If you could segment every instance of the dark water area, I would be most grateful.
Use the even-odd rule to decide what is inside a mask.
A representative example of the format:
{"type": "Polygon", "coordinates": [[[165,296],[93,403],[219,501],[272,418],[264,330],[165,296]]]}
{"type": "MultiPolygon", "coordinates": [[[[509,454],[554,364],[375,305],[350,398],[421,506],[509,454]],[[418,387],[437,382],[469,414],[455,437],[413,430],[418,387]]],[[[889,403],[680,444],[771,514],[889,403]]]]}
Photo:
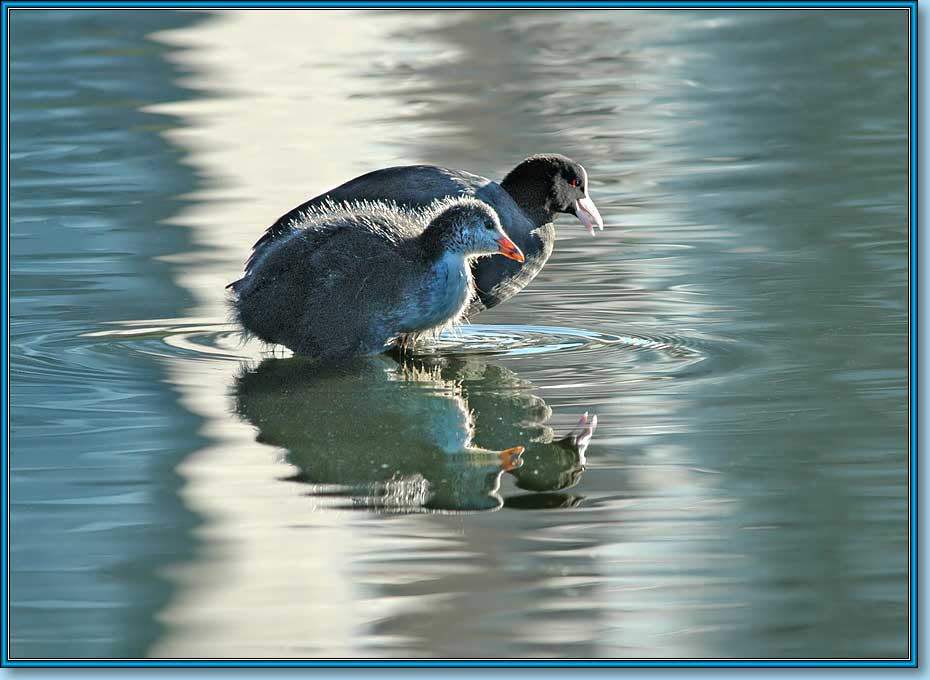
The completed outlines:
{"type": "Polygon", "coordinates": [[[180,483],[173,468],[203,442],[197,433],[197,417],[179,407],[177,394],[164,384],[164,371],[153,356],[88,342],[81,335],[110,321],[184,315],[190,297],[172,281],[171,267],[157,261],[158,256],[194,247],[187,229],[162,224],[183,202],[177,197],[197,180],[159,133],[172,121],[138,110],[149,101],[190,95],[173,84],[179,74],[163,60],[165,49],[145,38],[152,28],[192,24],[195,14],[13,11],[10,51],[10,289],[10,475],[11,485],[10,596],[11,656],[136,656],[159,635],[155,615],[170,594],[156,569],[194,551],[190,531],[198,520],[173,498],[180,483]]]}
{"type": "Polygon", "coordinates": [[[902,658],[908,655],[908,95],[906,11],[878,11],[108,12],[13,11],[10,38],[10,418],[10,653],[13,658],[262,657],[902,658]],[[223,286],[237,277],[252,242],[277,216],[315,194],[374,167],[428,161],[500,178],[526,154],[561,151],[584,164],[606,228],[593,239],[569,216],[560,217],[555,255],[524,292],[413,356],[375,358],[330,371],[240,339],[229,322],[223,286]]]}

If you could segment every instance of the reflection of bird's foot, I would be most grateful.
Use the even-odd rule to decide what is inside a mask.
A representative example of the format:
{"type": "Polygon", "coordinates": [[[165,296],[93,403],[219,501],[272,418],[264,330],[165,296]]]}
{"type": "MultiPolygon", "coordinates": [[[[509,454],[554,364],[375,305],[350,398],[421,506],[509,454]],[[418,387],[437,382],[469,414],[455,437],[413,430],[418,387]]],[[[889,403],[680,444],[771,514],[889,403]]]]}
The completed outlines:
{"type": "Polygon", "coordinates": [[[398,335],[394,346],[399,354],[403,356],[411,354],[415,341],[415,336],[407,334],[398,335]]]}
{"type": "Polygon", "coordinates": [[[523,463],[521,456],[525,449],[521,446],[517,446],[501,451],[499,455],[501,462],[501,467],[503,471],[510,471],[520,467],[523,463]]]}
{"type": "Polygon", "coordinates": [[[597,426],[598,420],[596,414],[589,415],[586,411],[579,421],[575,429],[568,434],[561,442],[575,449],[584,462],[583,457],[585,452],[597,426]]]}

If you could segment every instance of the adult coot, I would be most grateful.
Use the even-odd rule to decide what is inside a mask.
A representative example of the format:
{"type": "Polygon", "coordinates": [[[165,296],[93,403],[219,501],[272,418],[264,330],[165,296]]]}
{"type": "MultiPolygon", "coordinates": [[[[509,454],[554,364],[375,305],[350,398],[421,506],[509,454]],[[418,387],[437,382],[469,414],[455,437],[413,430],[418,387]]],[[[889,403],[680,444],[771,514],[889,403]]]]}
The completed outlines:
{"type": "Polygon", "coordinates": [[[428,165],[415,165],[385,168],[365,174],[308,201],[280,217],[255,244],[252,256],[246,266],[247,272],[281,236],[290,233],[291,226],[308,209],[329,201],[388,200],[407,207],[426,207],[439,198],[470,196],[481,200],[494,208],[506,233],[525,255],[525,262],[492,257],[474,262],[473,270],[477,295],[465,314],[470,316],[494,306],[516,294],[536,276],[551,255],[555,238],[553,219],[559,212],[575,215],[593,235],[595,227],[603,230],[603,221],[588,192],[588,177],[584,168],[577,162],[559,154],[543,154],[529,157],[516,166],[500,183],[463,171],[428,165]]]}
{"type": "Polygon", "coordinates": [[[460,318],[474,293],[470,262],[477,256],[499,252],[520,263],[524,258],[519,248],[506,236],[494,211],[479,199],[447,199],[439,201],[429,208],[402,208],[393,203],[361,201],[338,203],[329,201],[309,206],[251,258],[245,277],[232,284],[235,311],[245,331],[267,342],[285,345],[296,353],[331,360],[378,353],[400,335],[412,336],[444,327],[460,318]]]}

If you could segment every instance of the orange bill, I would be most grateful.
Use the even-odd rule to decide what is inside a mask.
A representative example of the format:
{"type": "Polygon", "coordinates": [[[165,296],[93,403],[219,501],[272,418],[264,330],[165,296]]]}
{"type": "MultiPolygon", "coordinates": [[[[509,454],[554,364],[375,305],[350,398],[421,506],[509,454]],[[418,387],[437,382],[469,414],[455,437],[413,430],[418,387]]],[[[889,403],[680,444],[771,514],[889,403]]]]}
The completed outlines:
{"type": "Polygon", "coordinates": [[[525,258],[521,250],[506,236],[503,236],[496,241],[499,247],[499,253],[503,254],[506,257],[521,263],[525,261],[525,258]]]}

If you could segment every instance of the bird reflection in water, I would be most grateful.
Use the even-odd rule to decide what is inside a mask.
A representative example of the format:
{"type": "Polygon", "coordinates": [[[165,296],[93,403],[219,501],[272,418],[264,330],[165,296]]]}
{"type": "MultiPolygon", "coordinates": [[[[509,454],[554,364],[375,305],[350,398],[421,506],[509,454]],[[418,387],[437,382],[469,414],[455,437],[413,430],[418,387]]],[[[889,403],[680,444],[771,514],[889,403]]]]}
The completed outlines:
{"type": "Polygon", "coordinates": [[[582,498],[559,492],[577,485],[585,466],[584,453],[596,426],[596,417],[584,416],[574,432],[557,440],[547,422],[552,413],[543,401],[529,391],[533,386],[505,367],[474,357],[391,358],[383,355],[333,369],[300,358],[263,360],[257,367],[244,370],[235,381],[236,411],[258,429],[257,441],[286,449],[287,461],[298,469],[290,480],[312,484],[314,494],[345,498],[350,506],[389,511],[487,511],[507,507],[524,508],[571,507],[582,498]],[[516,486],[532,493],[501,498],[501,478],[504,471],[513,475],[516,486]]]}

